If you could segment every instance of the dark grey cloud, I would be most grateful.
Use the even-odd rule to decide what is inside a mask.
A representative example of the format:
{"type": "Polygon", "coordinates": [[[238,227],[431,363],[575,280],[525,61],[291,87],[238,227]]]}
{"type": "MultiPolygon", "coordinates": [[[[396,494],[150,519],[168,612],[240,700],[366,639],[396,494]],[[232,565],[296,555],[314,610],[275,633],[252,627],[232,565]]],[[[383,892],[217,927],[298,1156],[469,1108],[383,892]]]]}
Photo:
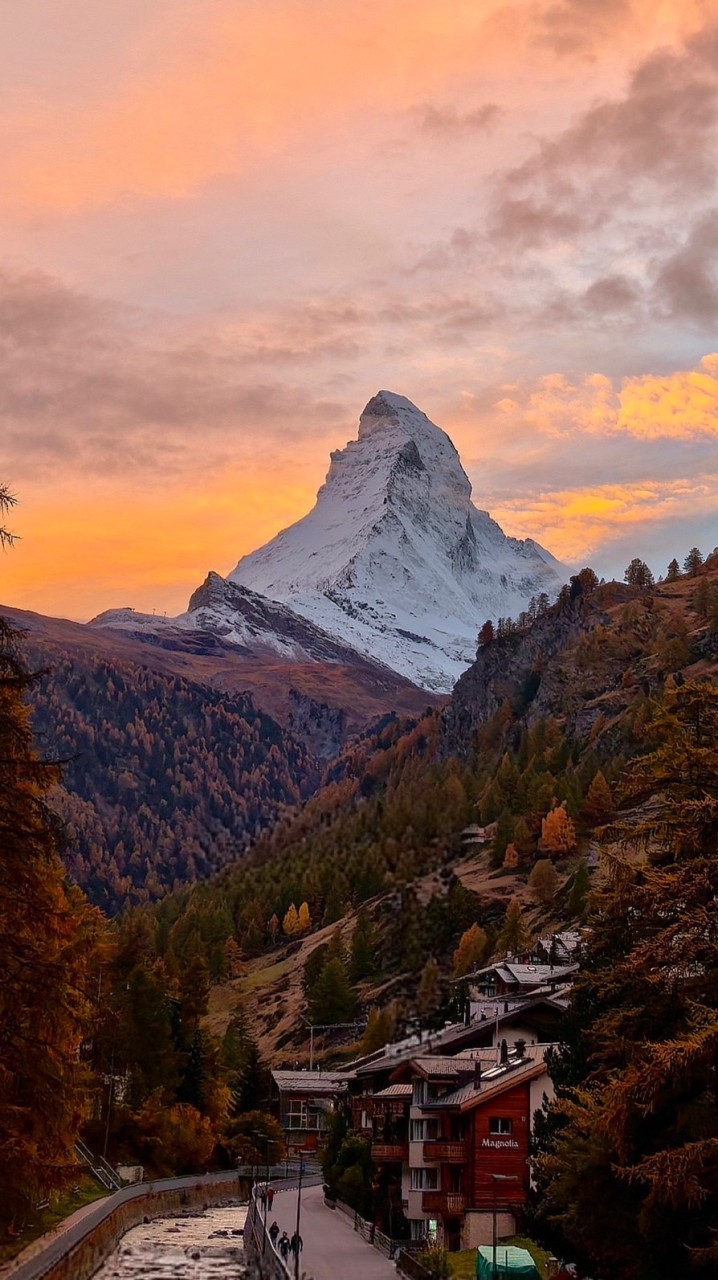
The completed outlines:
{"type": "Polygon", "coordinates": [[[698,219],[681,245],[658,265],[653,282],[652,299],[662,317],[670,320],[686,322],[704,328],[713,328],[718,320],[718,210],[714,210],[698,219]]]}
{"type": "Polygon", "coordinates": [[[180,474],[189,468],[212,469],[277,445],[336,429],[346,420],[346,401],[336,389],[353,376],[366,354],[383,365],[433,346],[456,348],[474,341],[501,317],[501,304],[490,293],[443,292],[412,299],[388,284],[363,297],[321,296],[256,315],[221,315],[199,328],[82,295],[51,276],[3,272],[0,277],[0,474],[11,477],[46,474],[69,467],[80,473],[180,474]],[[327,388],[323,363],[329,354],[341,370],[327,388]]]}
{"type": "MultiPolygon", "coordinates": [[[[53,278],[37,273],[19,275],[0,273],[0,445],[4,475],[52,473],[59,465],[83,472],[180,472],[193,458],[198,465],[218,465],[267,436],[302,439],[309,425],[315,429],[342,417],[343,408],[330,398],[311,394],[287,378],[272,380],[260,375],[268,337],[249,332],[234,333],[221,325],[196,337],[176,333],[166,320],[80,295],[53,278]]],[[[305,341],[305,355],[321,325],[310,314],[305,341]]],[[[345,314],[344,325],[351,327],[356,318],[345,314]]],[[[280,333],[274,357],[286,340],[280,333]]],[[[333,309],[335,337],[340,315],[333,309]]]]}
{"type": "Polygon", "coordinates": [[[632,311],[641,296],[641,291],[635,282],[621,274],[612,274],[595,280],[584,292],[582,301],[585,308],[601,317],[611,314],[618,313],[623,316],[632,311]]]}
{"type": "Polygon", "coordinates": [[[534,18],[537,43],[549,46],[557,55],[591,54],[596,44],[603,43],[617,24],[625,20],[631,9],[630,0],[559,0],[536,13],[534,18]]]}
{"type": "Polygon", "coordinates": [[[693,42],[678,52],[655,52],[638,66],[622,99],[595,104],[558,137],[542,142],[533,156],[504,175],[498,185],[488,225],[492,238],[526,247],[539,247],[550,241],[575,240],[622,218],[652,213],[658,199],[674,212],[699,198],[710,198],[716,187],[715,155],[718,125],[718,63],[704,53],[716,45],[716,29],[712,25],[705,30],[705,43],[693,42]]]}
{"type": "Polygon", "coordinates": [[[414,107],[410,114],[423,134],[443,140],[485,131],[497,124],[504,112],[496,103],[488,102],[467,110],[461,110],[453,105],[426,103],[414,107]]]}

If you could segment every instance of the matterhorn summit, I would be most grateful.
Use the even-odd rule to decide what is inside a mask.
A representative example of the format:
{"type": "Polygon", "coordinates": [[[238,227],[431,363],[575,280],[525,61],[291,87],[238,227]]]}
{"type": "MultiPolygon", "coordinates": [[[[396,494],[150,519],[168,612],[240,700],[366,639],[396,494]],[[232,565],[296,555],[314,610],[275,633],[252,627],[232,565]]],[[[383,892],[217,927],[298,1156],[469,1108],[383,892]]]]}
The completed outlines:
{"type": "Polygon", "coordinates": [[[390,667],[426,689],[447,692],[475,655],[477,631],[485,619],[518,614],[539,591],[554,594],[566,578],[562,565],[534,541],[507,537],[495,521],[472,504],[470,483],[450,438],[405,397],[383,390],[369,401],[360,419],[358,438],[332,454],[330,469],[311,512],[261,548],[242,558],[227,580],[284,605],[341,642],[390,667]]]}

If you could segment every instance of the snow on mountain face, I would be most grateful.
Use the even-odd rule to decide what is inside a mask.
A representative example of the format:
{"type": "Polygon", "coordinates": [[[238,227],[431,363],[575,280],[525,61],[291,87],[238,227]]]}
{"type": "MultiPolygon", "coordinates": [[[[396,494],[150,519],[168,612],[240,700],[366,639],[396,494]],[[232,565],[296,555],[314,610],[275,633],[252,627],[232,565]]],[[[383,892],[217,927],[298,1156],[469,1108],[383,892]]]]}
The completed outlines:
{"type": "Polygon", "coordinates": [[[518,614],[539,591],[554,594],[566,577],[562,565],[535,542],[507,537],[489,515],[471,503],[471,486],[451,439],[406,398],[383,390],[368,403],[360,420],[358,438],[332,454],[329,472],[311,513],[241,560],[227,580],[284,604],[325,631],[426,688],[446,692],[475,656],[477,631],[485,619],[518,614]]]}
{"type": "Polygon", "coordinates": [[[219,646],[228,645],[249,657],[272,657],[288,663],[324,662],[351,663],[357,660],[356,652],[289,608],[224,579],[211,571],[204,583],[193,593],[186,612],[176,617],[143,614],[130,608],[109,610],[97,616],[87,625],[120,630],[169,648],[188,648],[202,652],[210,652],[219,646]]]}

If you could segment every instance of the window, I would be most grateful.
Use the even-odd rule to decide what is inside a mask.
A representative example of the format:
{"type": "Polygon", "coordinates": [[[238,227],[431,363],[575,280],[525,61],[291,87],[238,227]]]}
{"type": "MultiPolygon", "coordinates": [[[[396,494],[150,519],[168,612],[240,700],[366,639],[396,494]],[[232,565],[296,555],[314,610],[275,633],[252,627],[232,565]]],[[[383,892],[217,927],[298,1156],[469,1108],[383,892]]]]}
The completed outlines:
{"type": "Polygon", "coordinates": [[[412,1100],[414,1105],[423,1105],[426,1100],[426,1081],[422,1080],[415,1080],[413,1087],[413,1098],[412,1100]]]}
{"type": "Polygon", "coordinates": [[[308,1111],[306,1102],[299,1099],[294,1098],[289,1100],[288,1117],[288,1123],[287,1127],[290,1129],[307,1129],[308,1111]]]}
{"type": "Polygon", "coordinates": [[[489,1130],[491,1134],[500,1135],[512,1135],[513,1123],[512,1119],[504,1117],[490,1117],[489,1126],[489,1130]]]}
{"type": "Polygon", "coordinates": [[[436,1190],[437,1186],[438,1170],[434,1168],[412,1168],[410,1171],[410,1186],[412,1190],[436,1190]]]}
{"type": "Polygon", "coordinates": [[[307,1101],[295,1098],[289,1100],[285,1127],[289,1130],[322,1130],[325,1126],[325,1117],[317,1111],[316,1107],[309,1105],[307,1101]]]}
{"type": "Polygon", "coordinates": [[[429,1120],[419,1119],[412,1119],[410,1123],[410,1141],[423,1141],[436,1139],[438,1130],[438,1121],[434,1119],[429,1120]]]}

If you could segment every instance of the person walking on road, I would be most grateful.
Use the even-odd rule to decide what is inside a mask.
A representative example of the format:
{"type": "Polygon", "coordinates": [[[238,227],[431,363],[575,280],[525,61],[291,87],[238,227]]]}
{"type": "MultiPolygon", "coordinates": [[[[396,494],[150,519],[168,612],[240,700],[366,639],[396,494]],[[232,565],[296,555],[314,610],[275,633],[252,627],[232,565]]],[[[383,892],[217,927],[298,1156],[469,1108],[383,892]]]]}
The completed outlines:
{"type": "Polygon", "coordinates": [[[297,1260],[303,1246],[303,1242],[301,1236],[295,1231],[291,1238],[290,1245],[291,1250],[297,1260]]]}
{"type": "Polygon", "coordinates": [[[284,1231],[279,1240],[278,1246],[281,1257],[286,1262],[288,1259],[290,1248],[290,1240],[286,1231],[284,1231]]]}
{"type": "Polygon", "coordinates": [[[270,1213],[272,1210],[273,1202],[275,1194],[275,1188],[269,1187],[267,1191],[267,1200],[268,1206],[270,1213]]]}
{"type": "Polygon", "coordinates": [[[269,1229],[269,1235],[273,1246],[276,1248],[277,1244],[277,1239],[279,1235],[279,1226],[277,1222],[273,1221],[269,1229]]]}

